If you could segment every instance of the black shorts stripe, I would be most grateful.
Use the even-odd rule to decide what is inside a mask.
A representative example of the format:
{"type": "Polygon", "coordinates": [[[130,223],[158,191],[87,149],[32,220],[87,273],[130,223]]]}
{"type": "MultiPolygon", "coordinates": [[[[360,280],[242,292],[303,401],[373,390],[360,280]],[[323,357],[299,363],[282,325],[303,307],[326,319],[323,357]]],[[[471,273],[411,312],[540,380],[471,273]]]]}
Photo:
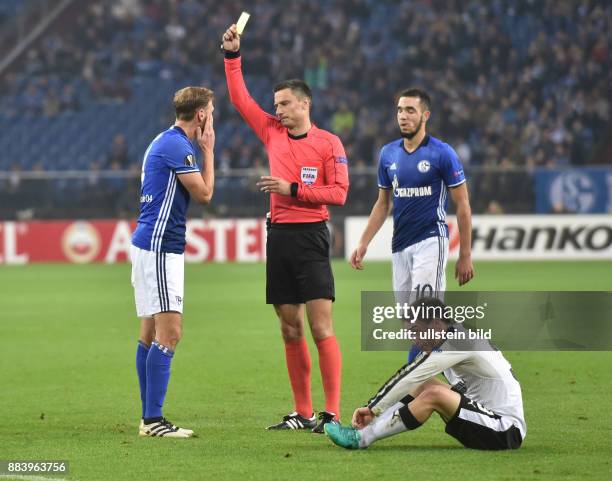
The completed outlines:
{"type": "Polygon", "coordinates": [[[438,243],[438,259],[436,277],[435,289],[436,293],[438,293],[440,289],[441,266],[442,254],[441,241],[441,237],[437,237],[438,243]]]}
{"type": "Polygon", "coordinates": [[[166,310],[169,310],[170,308],[169,296],[167,279],[166,262],[166,252],[162,253],[162,267],[163,285],[165,300],[166,310]]]}
{"type": "Polygon", "coordinates": [[[160,301],[160,312],[166,312],[170,310],[169,296],[168,291],[166,271],[166,253],[160,252],[156,252],[156,263],[157,281],[158,293],[160,301]]]}
{"type": "Polygon", "coordinates": [[[370,408],[374,407],[395,385],[419,366],[431,355],[423,352],[421,357],[417,356],[416,360],[409,364],[406,364],[399,369],[379,390],[366,404],[370,408]]]}
{"type": "Polygon", "coordinates": [[[162,292],[162,281],[160,273],[160,265],[161,263],[160,258],[160,254],[158,251],[156,254],[156,277],[158,293],[160,304],[160,311],[164,311],[163,299],[162,292]]]}

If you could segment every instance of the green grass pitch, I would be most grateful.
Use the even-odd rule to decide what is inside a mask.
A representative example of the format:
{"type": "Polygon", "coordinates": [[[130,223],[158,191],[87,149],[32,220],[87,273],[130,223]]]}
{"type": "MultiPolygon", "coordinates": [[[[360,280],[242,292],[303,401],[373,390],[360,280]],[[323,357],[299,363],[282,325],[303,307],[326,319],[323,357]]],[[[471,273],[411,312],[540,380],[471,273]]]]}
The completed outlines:
{"type": "MultiPolygon", "coordinates": [[[[303,432],[266,432],[263,428],[290,410],[292,405],[278,323],[271,308],[264,304],[264,265],[188,265],[186,271],[184,335],[174,360],[165,413],[170,419],[196,429],[200,438],[185,441],[137,437],[140,405],[134,364],[138,325],[134,312],[128,264],[108,266],[33,265],[22,267],[0,267],[0,297],[2,306],[0,372],[2,391],[0,406],[0,459],[69,459],[70,471],[64,478],[83,481],[94,480],[344,480],[410,479],[419,480],[603,480],[611,478],[612,414],[610,407],[612,353],[506,352],[522,385],[529,432],[521,450],[498,453],[468,451],[443,432],[443,423],[436,417],[421,429],[380,442],[366,451],[350,452],[334,447],[326,437],[303,432]]],[[[402,352],[360,352],[359,291],[390,289],[389,263],[368,263],[364,272],[351,271],[345,262],[334,263],[338,297],[334,313],[336,330],[344,355],[342,410],[344,421],[406,360],[402,352]]],[[[468,288],[485,290],[611,290],[612,262],[601,262],[538,262],[476,263],[477,276],[468,288]]],[[[313,388],[315,409],[324,405],[315,349],[309,338],[313,360],[313,388]]],[[[448,287],[455,289],[452,264],[448,267],[448,287]]]]}

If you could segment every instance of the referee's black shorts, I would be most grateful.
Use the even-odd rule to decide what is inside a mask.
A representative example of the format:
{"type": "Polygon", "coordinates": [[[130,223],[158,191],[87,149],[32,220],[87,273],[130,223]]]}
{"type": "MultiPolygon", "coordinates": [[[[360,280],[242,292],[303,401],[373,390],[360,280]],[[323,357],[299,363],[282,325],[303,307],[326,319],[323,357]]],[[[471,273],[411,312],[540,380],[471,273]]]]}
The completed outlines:
{"type": "Polygon", "coordinates": [[[325,222],[315,222],[313,223],[285,223],[281,224],[275,223],[269,224],[266,248],[267,261],[266,268],[266,303],[271,304],[298,304],[320,298],[335,300],[334,280],[330,263],[330,235],[325,222]]]}

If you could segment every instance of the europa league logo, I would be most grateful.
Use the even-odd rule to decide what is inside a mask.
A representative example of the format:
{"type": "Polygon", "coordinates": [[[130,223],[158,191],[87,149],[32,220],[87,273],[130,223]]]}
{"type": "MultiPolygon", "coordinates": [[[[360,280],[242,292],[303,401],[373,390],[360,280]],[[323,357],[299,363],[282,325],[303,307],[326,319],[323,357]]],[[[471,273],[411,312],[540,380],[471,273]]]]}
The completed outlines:
{"type": "Polygon", "coordinates": [[[100,251],[100,236],[96,229],[88,222],[79,221],[69,225],[62,237],[62,244],[63,252],[69,260],[75,263],[88,263],[95,259],[100,251]]]}

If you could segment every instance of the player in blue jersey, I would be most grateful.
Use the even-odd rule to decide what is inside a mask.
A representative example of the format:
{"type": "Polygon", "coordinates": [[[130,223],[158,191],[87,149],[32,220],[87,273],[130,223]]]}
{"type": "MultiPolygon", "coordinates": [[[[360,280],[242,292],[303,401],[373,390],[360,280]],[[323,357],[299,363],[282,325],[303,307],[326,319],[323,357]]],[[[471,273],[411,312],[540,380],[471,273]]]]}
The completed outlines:
{"type": "Polygon", "coordinates": [[[177,120],[172,127],[158,135],[150,144],[144,155],[141,181],[140,214],[137,227],[133,235],[131,248],[132,276],[137,314],[141,319],[140,335],[137,350],[136,362],[142,403],[142,418],[139,430],[141,436],[184,438],[194,435],[192,430],[177,427],[163,417],[162,409],[170,375],[170,365],[182,333],[182,325],[186,215],[190,197],[200,203],[207,204],[211,201],[214,185],[214,164],[213,91],[203,87],[187,87],[176,92],[173,100],[177,120]],[[193,140],[197,141],[203,155],[203,167],[201,171],[196,162],[193,140]]]}
{"type": "MultiPolygon", "coordinates": [[[[463,168],[457,155],[451,146],[426,133],[426,125],[430,115],[431,98],[424,90],[413,88],[401,92],[398,97],[397,119],[402,137],[389,143],[381,149],[378,170],[379,195],[357,247],[351,255],[350,262],[353,268],[361,270],[368,246],[392,210],[394,224],[392,246],[393,289],[400,296],[408,296],[401,301],[409,301],[421,296],[434,296],[446,289],[445,272],[448,255],[448,227],[445,221],[449,191],[455,205],[460,237],[460,251],[454,274],[460,286],[470,281],[474,274],[471,256],[471,211],[463,168]]],[[[412,350],[409,360],[413,359],[418,351],[412,350]]]]}

